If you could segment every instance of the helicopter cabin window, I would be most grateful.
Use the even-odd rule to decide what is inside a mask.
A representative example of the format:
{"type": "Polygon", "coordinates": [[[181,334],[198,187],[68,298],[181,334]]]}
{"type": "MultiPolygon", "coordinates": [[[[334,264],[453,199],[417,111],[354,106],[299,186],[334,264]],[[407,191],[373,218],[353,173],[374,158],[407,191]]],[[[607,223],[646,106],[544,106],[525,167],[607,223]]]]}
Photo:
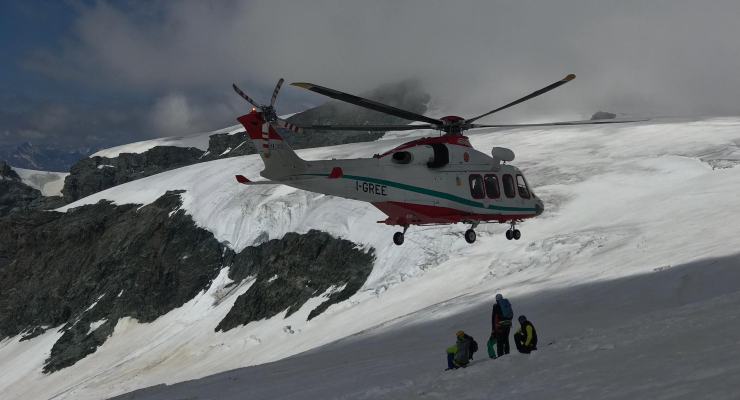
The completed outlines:
{"type": "Polygon", "coordinates": [[[495,198],[500,198],[500,190],[497,175],[488,174],[484,176],[484,184],[486,193],[488,198],[497,199],[495,198]]]}
{"type": "Polygon", "coordinates": [[[516,191],[514,183],[514,179],[511,174],[507,174],[503,175],[503,186],[506,197],[511,198],[515,197],[516,191]]]}
{"type": "Polygon", "coordinates": [[[520,174],[518,175],[517,176],[517,186],[518,192],[520,197],[527,199],[529,199],[531,196],[528,188],[526,182],[521,174],[520,174]]]}
{"type": "Polygon", "coordinates": [[[484,197],[483,178],[479,174],[474,174],[469,176],[469,180],[471,196],[475,199],[480,199],[484,197]]]}

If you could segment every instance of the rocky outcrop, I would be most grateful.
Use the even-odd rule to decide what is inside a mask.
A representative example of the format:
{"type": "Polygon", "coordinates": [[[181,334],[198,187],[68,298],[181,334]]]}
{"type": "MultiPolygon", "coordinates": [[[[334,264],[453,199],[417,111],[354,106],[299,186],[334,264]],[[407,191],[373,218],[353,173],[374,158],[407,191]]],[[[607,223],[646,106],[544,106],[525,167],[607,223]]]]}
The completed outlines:
{"type": "Polygon", "coordinates": [[[0,217],[8,215],[12,213],[27,212],[55,208],[64,204],[60,197],[44,197],[40,191],[24,184],[19,176],[9,165],[4,162],[0,162],[0,217]]]}
{"type": "Polygon", "coordinates": [[[82,159],[71,168],[70,175],[66,177],[62,192],[64,200],[68,203],[114,186],[155,174],[199,162],[204,151],[194,148],[187,148],[171,146],[158,146],[139,154],[129,153],[122,153],[116,158],[94,157],[82,159]]]}
{"type": "Polygon", "coordinates": [[[22,181],[20,177],[12,167],[4,161],[0,161],[0,180],[7,180],[19,182],[22,181]]]}
{"type": "Polygon", "coordinates": [[[65,213],[36,211],[12,214],[0,219],[0,339],[20,335],[28,341],[51,327],[60,327],[62,335],[54,345],[44,367],[47,373],[69,366],[95,351],[109,337],[120,318],[131,317],[143,322],[149,322],[183,304],[208,287],[221,269],[228,266],[235,285],[245,279],[257,279],[218,327],[223,330],[257,319],[273,317],[287,308],[294,311],[312,297],[327,293],[329,298],[312,312],[311,317],[355,293],[365,281],[373,265],[372,253],[358,250],[353,243],[316,231],[304,235],[289,234],[284,238],[248,248],[237,254],[215,239],[210,232],[196,226],[191,217],[182,210],[179,192],[168,192],[150,205],[116,205],[106,202],[76,208],[65,213]]]}
{"type": "Polygon", "coordinates": [[[246,155],[251,154],[255,154],[256,150],[252,142],[245,131],[232,134],[226,133],[218,134],[214,134],[209,137],[209,145],[208,150],[203,157],[203,161],[208,161],[216,159],[246,155]]]}
{"type": "Polygon", "coordinates": [[[365,253],[355,249],[355,244],[349,241],[336,239],[325,233],[313,230],[304,235],[289,233],[279,240],[272,240],[255,247],[248,247],[235,256],[229,277],[238,283],[249,277],[256,280],[247,291],[238,298],[230,312],[217,326],[216,330],[228,330],[234,327],[273,316],[284,311],[287,317],[299,309],[310,299],[324,294],[328,295],[327,299],[309,313],[308,319],[312,319],[331,305],[347,299],[363,285],[372,269],[374,258],[372,252],[365,253]]]}
{"type": "Polygon", "coordinates": [[[208,231],[196,227],[191,218],[182,211],[169,214],[180,207],[180,196],[169,192],[152,204],[141,208],[137,205],[116,206],[104,202],[79,208],[68,213],[40,212],[13,215],[0,221],[0,337],[12,336],[38,328],[62,326],[64,333],[54,346],[45,366],[47,372],[68,366],[95,350],[120,317],[130,316],[144,322],[150,321],[187,301],[209,284],[223,264],[223,247],[208,231]],[[92,335],[88,335],[90,324],[101,319],[107,321],[92,335]]]}
{"type": "Polygon", "coordinates": [[[616,118],[616,114],[603,111],[598,111],[592,115],[590,119],[591,120],[595,120],[612,119],[616,118]]]}

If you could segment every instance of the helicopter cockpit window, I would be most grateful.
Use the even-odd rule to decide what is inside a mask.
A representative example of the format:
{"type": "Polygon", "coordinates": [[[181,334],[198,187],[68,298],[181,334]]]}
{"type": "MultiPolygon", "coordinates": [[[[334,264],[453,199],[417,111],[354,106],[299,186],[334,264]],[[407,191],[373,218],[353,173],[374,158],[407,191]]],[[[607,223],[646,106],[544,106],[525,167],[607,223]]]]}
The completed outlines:
{"type": "Polygon", "coordinates": [[[480,199],[484,197],[483,178],[479,174],[469,175],[469,180],[471,195],[474,199],[480,199]]]}
{"type": "Polygon", "coordinates": [[[517,175],[517,186],[518,192],[520,197],[527,199],[531,198],[530,193],[530,192],[524,179],[522,175],[517,175]]]}
{"type": "Polygon", "coordinates": [[[500,198],[500,190],[497,175],[488,174],[484,176],[484,184],[486,193],[488,198],[497,199],[495,198],[500,198]]]}
{"type": "Polygon", "coordinates": [[[511,174],[507,174],[503,175],[503,182],[504,192],[506,196],[506,197],[511,198],[515,197],[516,191],[514,183],[514,179],[511,174]]]}

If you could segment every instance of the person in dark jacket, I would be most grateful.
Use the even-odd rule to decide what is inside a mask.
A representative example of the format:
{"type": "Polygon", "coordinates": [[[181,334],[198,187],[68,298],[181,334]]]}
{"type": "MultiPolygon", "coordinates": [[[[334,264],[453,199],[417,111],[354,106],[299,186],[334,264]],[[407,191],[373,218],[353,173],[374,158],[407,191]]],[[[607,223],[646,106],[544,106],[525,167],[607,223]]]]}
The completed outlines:
{"type": "Polygon", "coordinates": [[[503,298],[502,294],[496,294],[496,303],[495,303],[492,310],[492,335],[495,339],[497,348],[496,352],[499,357],[505,354],[509,354],[510,350],[509,336],[512,323],[512,315],[503,315],[505,314],[502,310],[502,305],[509,310],[509,314],[511,314],[511,306],[508,300],[503,298]]]}
{"type": "Polygon", "coordinates": [[[521,326],[514,336],[515,345],[520,353],[528,354],[532,351],[537,350],[537,333],[532,323],[522,314],[518,319],[521,326]]]}
{"type": "Polygon", "coordinates": [[[463,331],[458,331],[456,334],[456,344],[448,348],[447,349],[447,360],[448,366],[446,370],[456,369],[461,367],[465,368],[473,357],[473,345],[474,339],[463,331]]]}

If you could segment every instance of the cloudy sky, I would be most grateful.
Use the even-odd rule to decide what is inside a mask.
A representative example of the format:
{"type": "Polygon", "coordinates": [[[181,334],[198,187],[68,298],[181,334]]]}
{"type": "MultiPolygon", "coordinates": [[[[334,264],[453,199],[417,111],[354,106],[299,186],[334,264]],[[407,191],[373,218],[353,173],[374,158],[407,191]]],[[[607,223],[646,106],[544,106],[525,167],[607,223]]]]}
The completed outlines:
{"type": "MultiPolygon", "coordinates": [[[[435,110],[467,116],[482,113],[574,72],[579,78],[558,90],[495,116],[487,121],[513,122],[586,117],[598,109],[627,114],[687,116],[740,114],[740,3],[736,0],[635,0],[383,1],[316,0],[312,1],[40,1],[0,1],[0,144],[21,142],[98,147],[154,137],[211,130],[230,125],[247,106],[231,92],[230,83],[237,82],[257,99],[267,99],[276,79],[313,82],[351,92],[361,92],[382,84],[408,78],[419,78],[433,97],[435,110]]],[[[279,98],[278,111],[286,114],[324,101],[320,96],[287,87],[279,98]]]]}

